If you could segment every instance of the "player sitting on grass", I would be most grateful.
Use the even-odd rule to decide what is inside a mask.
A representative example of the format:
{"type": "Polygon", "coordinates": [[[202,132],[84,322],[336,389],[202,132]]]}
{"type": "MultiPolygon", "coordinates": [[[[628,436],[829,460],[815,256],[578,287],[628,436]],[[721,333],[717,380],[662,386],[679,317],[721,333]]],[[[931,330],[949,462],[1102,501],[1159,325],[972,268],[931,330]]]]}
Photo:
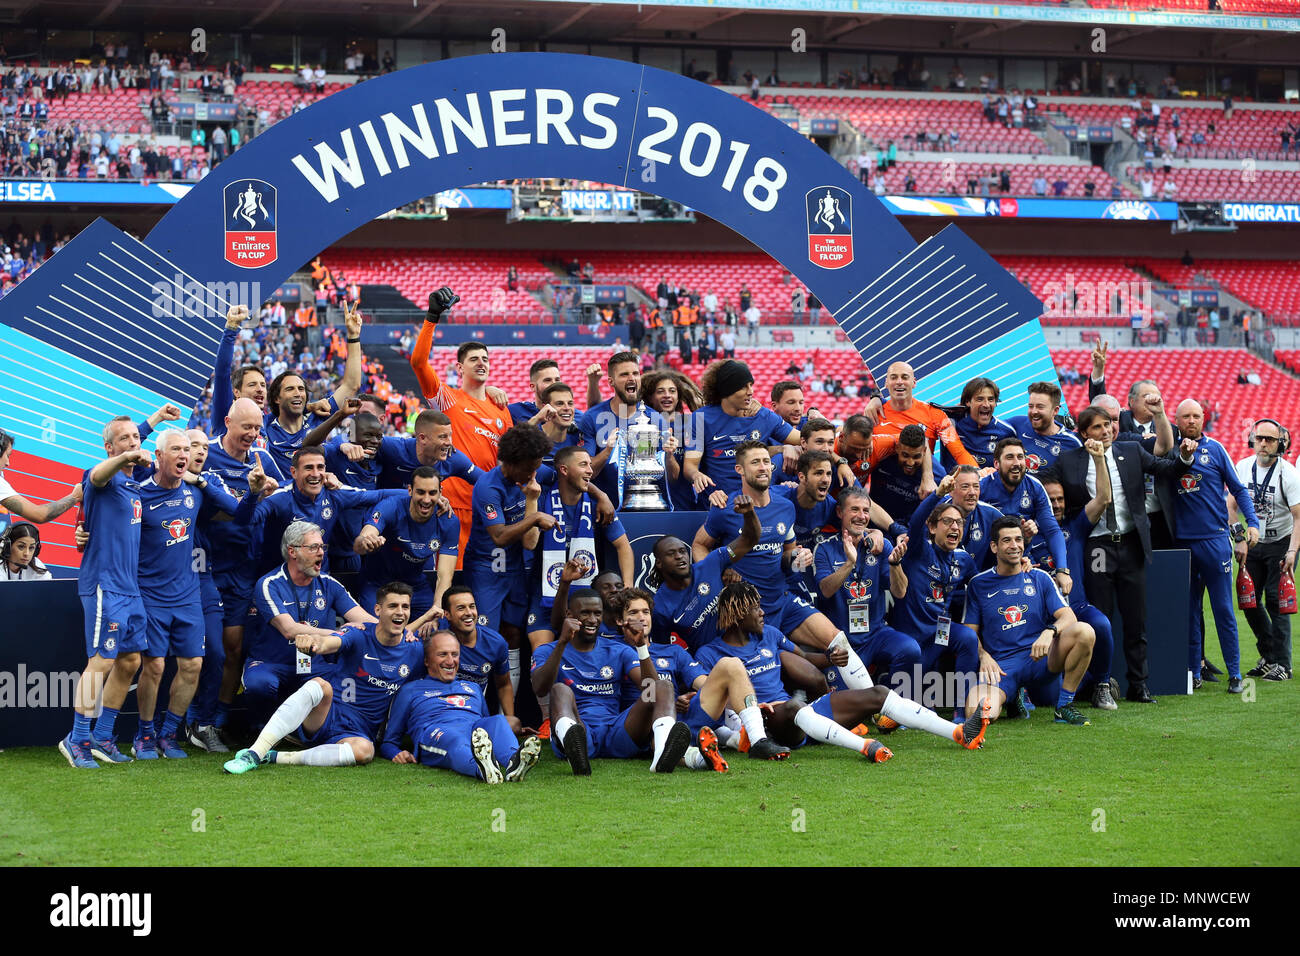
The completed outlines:
{"type": "Polygon", "coordinates": [[[424,653],[427,676],[407,683],[395,697],[380,751],[381,756],[398,764],[422,764],[429,767],[449,769],[490,784],[521,781],[537,760],[541,750],[541,739],[531,735],[520,745],[504,715],[489,716],[480,685],[458,677],[462,644],[451,631],[439,630],[428,639],[424,653]],[[413,750],[401,749],[402,735],[410,735],[413,750]]]}
{"type": "MultiPolygon", "coordinates": [[[[697,746],[688,748],[683,760],[689,769],[727,771],[728,765],[718,752],[718,738],[713,728],[724,724],[724,712],[729,707],[738,715],[749,734],[749,757],[757,759],[784,759],[790,751],[766,737],[754,689],[741,662],[735,658],[722,659],[707,673],[680,644],[650,642],[649,651],[662,683],[671,683],[679,718],[693,733],[697,746]]],[[[614,602],[625,641],[634,648],[638,636],[650,633],[654,600],[647,591],[631,587],[615,594],[614,602]]],[[[641,687],[624,682],[621,705],[628,706],[643,693],[641,687]]]]}
{"type": "Polygon", "coordinates": [[[534,648],[531,680],[538,699],[549,693],[552,726],[551,745],[557,756],[568,760],[575,775],[590,775],[589,757],[636,758],[653,742],[652,771],[671,774],[690,746],[690,729],[675,719],[675,697],[668,693],[641,695],[631,706],[620,710],[620,682],[626,678],[639,687],[651,688],[658,677],[649,649],[648,632],[637,635],[634,646],[599,636],[603,607],[599,594],[587,587],[569,593],[567,617],[557,640],[534,648]]]}
{"type": "Polygon", "coordinates": [[[1021,560],[1026,549],[1019,517],[1005,516],[992,523],[990,543],[998,564],[974,576],[969,582],[964,622],[979,638],[979,685],[969,695],[968,703],[987,700],[992,714],[997,715],[1006,700],[1015,700],[1021,687],[1026,688],[1032,701],[1041,706],[1055,705],[1055,722],[1082,726],[1091,723],[1073,705],[1075,693],[1091,659],[1095,636],[1092,626],[1078,621],[1045,571],[1032,568],[1025,570],[1021,560]]]}
{"type": "MultiPolygon", "coordinates": [[[[697,651],[699,662],[710,669],[728,656],[739,658],[746,668],[767,716],[767,727],[776,741],[791,747],[803,745],[805,736],[861,753],[874,762],[884,762],[893,754],[876,740],[859,736],[854,730],[873,714],[882,714],[902,725],[928,731],[974,750],[981,745],[988,719],[981,706],[961,726],[945,720],[935,713],[881,686],[828,693],[819,655],[805,655],[775,628],[765,625],[759,592],[748,582],[728,585],[721,594],[718,611],[719,639],[697,651]],[[807,706],[789,697],[782,679],[810,690],[815,700],[807,706]]],[[[844,652],[837,649],[829,652],[832,660],[844,652]]],[[[741,740],[740,749],[747,749],[748,740],[741,740]]]]}
{"type": "Polygon", "coordinates": [[[223,764],[226,773],[242,774],[264,763],[295,764],[313,766],[347,766],[370,763],[374,755],[374,744],[395,693],[423,667],[423,651],[417,639],[405,626],[410,618],[412,587],[395,581],[377,591],[375,611],[380,622],[350,626],[333,635],[305,634],[295,637],[297,650],[315,655],[337,655],[332,667],[327,664],[323,676],[314,677],[297,690],[276,710],[252,746],[223,764]],[[301,726],[307,750],[280,753],[272,749],[278,741],[301,726]]]}

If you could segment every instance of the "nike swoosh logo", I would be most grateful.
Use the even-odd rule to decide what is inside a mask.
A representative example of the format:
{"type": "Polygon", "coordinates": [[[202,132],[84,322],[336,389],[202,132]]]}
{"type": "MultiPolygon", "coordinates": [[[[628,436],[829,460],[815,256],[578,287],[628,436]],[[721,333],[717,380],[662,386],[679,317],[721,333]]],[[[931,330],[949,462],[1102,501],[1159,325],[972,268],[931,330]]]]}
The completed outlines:
{"type": "Polygon", "coordinates": [[[995,591],[986,595],[987,598],[991,598],[995,597],[998,592],[995,591]]]}
{"type": "Polygon", "coordinates": [[[148,510],[154,510],[159,507],[163,506],[167,502],[161,502],[159,503],[150,505],[148,510]]]}
{"type": "Polygon", "coordinates": [[[374,660],[378,662],[379,658],[371,655],[363,654],[363,659],[368,660],[374,660]]]}
{"type": "Polygon", "coordinates": [[[561,665],[561,670],[576,670],[576,667],[568,665],[561,665]]]}

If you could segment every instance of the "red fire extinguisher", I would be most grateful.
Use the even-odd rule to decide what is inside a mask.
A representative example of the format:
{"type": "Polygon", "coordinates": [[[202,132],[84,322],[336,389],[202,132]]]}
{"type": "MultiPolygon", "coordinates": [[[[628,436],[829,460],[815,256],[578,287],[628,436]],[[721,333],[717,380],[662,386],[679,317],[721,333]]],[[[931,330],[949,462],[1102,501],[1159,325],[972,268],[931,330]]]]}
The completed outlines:
{"type": "Polygon", "coordinates": [[[1239,571],[1237,576],[1236,585],[1238,605],[1240,609],[1255,609],[1257,606],[1256,587],[1244,564],[1239,564],[1239,571]]]}
{"type": "Polygon", "coordinates": [[[1286,572],[1281,575],[1279,586],[1279,613],[1284,614],[1297,614],[1297,598],[1294,577],[1291,572],[1286,572]]]}

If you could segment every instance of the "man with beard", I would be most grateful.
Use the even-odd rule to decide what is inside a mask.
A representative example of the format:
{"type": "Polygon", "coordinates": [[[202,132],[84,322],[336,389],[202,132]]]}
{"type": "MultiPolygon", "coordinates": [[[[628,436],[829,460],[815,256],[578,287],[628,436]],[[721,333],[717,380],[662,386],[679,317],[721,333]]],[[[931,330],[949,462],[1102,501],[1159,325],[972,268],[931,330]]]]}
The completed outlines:
{"type": "Polygon", "coordinates": [[[306,435],[340,409],[348,399],[354,398],[360,389],[362,360],[360,344],[361,318],[355,307],[345,303],[348,353],[342,382],[326,401],[328,409],[321,414],[309,412],[307,387],[303,377],[287,370],[274,378],[267,390],[268,409],[263,435],[268,448],[282,472],[287,473],[293,453],[303,445],[306,435]]]}
{"type": "Polygon", "coordinates": [[[687,450],[683,464],[683,475],[694,484],[697,494],[704,495],[709,488],[716,487],[730,496],[740,492],[740,479],[736,467],[740,444],[757,443],[764,447],[783,444],[791,447],[784,453],[789,457],[799,456],[799,432],[774,412],[758,405],[753,401],[754,379],[745,363],[734,360],[726,360],[709,365],[700,381],[705,404],[689,418],[687,450]]]}
{"type": "Polygon", "coordinates": [[[1017,519],[1007,515],[993,523],[991,545],[998,564],[971,578],[963,622],[980,637],[979,686],[971,691],[967,705],[972,707],[986,700],[994,720],[1004,702],[1017,698],[1022,687],[1038,706],[1055,706],[1055,722],[1084,727],[1091,723],[1073,705],[1074,697],[1092,656],[1095,637],[1092,627],[1078,621],[1047,574],[1039,569],[1023,570],[1024,534],[1017,519]]]}
{"type": "MultiPolygon", "coordinates": [[[[293,521],[284,532],[280,548],[285,563],[258,580],[254,592],[254,605],[249,617],[250,633],[242,679],[245,699],[254,713],[264,714],[317,673],[310,654],[300,647],[295,654],[293,642],[300,636],[324,637],[333,635],[337,616],[351,623],[372,623],[377,619],[359,607],[338,581],[322,571],[325,548],[320,527],[304,521],[293,521]]],[[[402,622],[409,618],[409,594],[402,622]]]]}
{"type": "Polygon", "coordinates": [[[411,626],[415,630],[432,621],[443,595],[451,585],[458,553],[459,523],[453,514],[437,515],[441,481],[432,467],[422,466],[414,471],[406,494],[381,501],[369,515],[354,542],[355,553],[362,556],[357,598],[363,607],[373,604],[377,589],[387,582],[400,581],[412,589],[411,610],[415,618],[411,626]],[[428,569],[436,572],[436,587],[431,589],[426,576],[428,569]]]}
{"type": "Polygon", "coordinates": [[[479,685],[459,678],[461,646],[452,632],[436,631],[425,644],[424,657],[427,675],[407,683],[394,700],[379,755],[398,764],[415,764],[448,769],[489,784],[521,781],[537,760],[541,750],[540,739],[532,735],[520,745],[504,717],[489,716],[479,685]],[[409,735],[414,752],[401,749],[402,736],[409,735]]]}
{"type": "MultiPolygon", "coordinates": [[[[819,418],[809,418],[800,429],[800,460],[804,454],[813,451],[821,451],[830,455],[834,466],[830,495],[835,495],[846,486],[856,483],[857,478],[847,459],[836,453],[836,430],[832,422],[819,418]]],[[[798,460],[792,457],[787,458],[783,451],[772,454],[773,474],[777,477],[798,475],[798,460]]],[[[865,420],[862,416],[852,416],[865,420]]]]}
{"type": "MultiPolygon", "coordinates": [[[[640,400],[640,366],[638,356],[631,352],[618,352],[608,359],[607,369],[614,396],[591,407],[578,423],[591,464],[595,487],[608,496],[617,508],[622,508],[625,469],[629,460],[628,429],[643,416],[660,431],[663,443],[658,458],[667,467],[666,460],[676,450],[676,441],[667,423],[659,413],[640,400]]],[[[667,484],[662,489],[667,500],[667,484]]]]}
{"type": "Polygon", "coordinates": [[[936,478],[941,480],[947,473],[942,466],[933,462],[923,428],[918,425],[907,425],[899,432],[893,454],[880,459],[873,467],[871,474],[871,492],[873,500],[897,523],[905,525],[909,521],[919,502],[934,490],[936,478]]]}
{"type": "Polygon", "coordinates": [[[389,711],[391,701],[405,683],[418,675],[424,661],[423,646],[406,627],[410,614],[410,588],[396,581],[380,589],[374,611],[378,620],[356,626],[348,626],[336,633],[327,628],[323,632],[289,626],[284,634],[292,639],[299,653],[330,658],[322,675],[311,678],[277,709],[252,745],[224,764],[225,773],[241,774],[265,764],[339,767],[368,764],[375,755],[374,743],[389,711]],[[279,740],[300,727],[307,748],[301,751],[279,752],[273,749],[279,740]]]}
{"type": "Polygon", "coordinates": [[[1222,444],[1203,433],[1204,411],[1196,399],[1185,399],[1176,410],[1176,424],[1185,448],[1195,442],[1194,464],[1179,480],[1174,506],[1175,546],[1191,551],[1192,581],[1190,610],[1189,667],[1193,673],[1193,687],[1200,687],[1202,676],[1203,595],[1207,588],[1228,679],[1228,693],[1241,693],[1243,689],[1232,583],[1232,561],[1245,562],[1247,551],[1259,541],[1259,522],[1250,495],[1222,444]],[[1248,529],[1242,534],[1239,524],[1229,528],[1224,493],[1225,486],[1247,521],[1248,529]]]}
{"type": "Polygon", "coordinates": [[[515,715],[514,691],[510,680],[508,646],[504,637],[498,632],[480,623],[476,599],[468,587],[456,586],[447,591],[442,600],[442,610],[450,630],[456,637],[460,645],[458,678],[477,684],[486,698],[489,678],[495,683],[500,711],[516,734],[523,729],[515,715]]]}
{"type": "Polygon", "coordinates": [[[1013,428],[1023,443],[1027,472],[1032,475],[1041,468],[1054,465],[1063,452],[1082,447],[1079,439],[1055,419],[1061,408],[1062,396],[1059,386],[1051,382],[1035,382],[1028,386],[1027,415],[1008,418],[1005,423],[1013,428]]]}
{"type": "MultiPolygon", "coordinates": [[[[885,624],[887,589],[897,601],[906,595],[907,580],[900,566],[908,545],[905,535],[894,546],[887,542],[878,551],[869,536],[870,498],[864,489],[853,485],[840,493],[836,515],[842,528],[840,535],[823,538],[814,548],[814,573],[817,607],[848,637],[853,648],[866,665],[877,665],[877,675],[891,675],[895,684],[902,685],[902,675],[909,675],[922,658],[916,639],[885,624]]],[[[831,689],[840,689],[837,672],[828,668],[825,674],[831,689]]]]}
{"type": "Polygon", "coordinates": [[[539,534],[532,561],[533,571],[529,589],[529,612],[527,618],[527,633],[533,648],[556,639],[550,625],[564,566],[572,560],[584,566],[584,575],[570,583],[570,587],[588,587],[597,573],[597,530],[617,556],[622,588],[632,586],[634,575],[634,555],[623,525],[616,516],[609,524],[598,525],[596,521],[597,505],[589,493],[592,480],[592,466],[589,454],[583,446],[575,445],[558,450],[555,455],[554,480],[543,485],[538,507],[555,518],[555,524],[539,534]]]}
{"type": "MultiPolygon", "coordinates": [[[[1016,434],[1015,429],[1008,423],[996,418],[995,413],[1000,397],[1000,389],[994,381],[985,377],[976,377],[965,384],[961,396],[961,404],[966,406],[967,414],[955,422],[954,426],[963,446],[972,457],[977,468],[985,468],[994,466],[993,453],[999,440],[1016,434]]],[[[950,472],[956,463],[945,447],[941,459],[944,466],[950,472]]]]}
{"type": "Polygon", "coordinates": [[[561,377],[557,361],[549,358],[543,358],[532,363],[529,370],[529,382],[535,400],[509,403],[508,409],[514,424],[541,424],[537,417],[542,408],[549,401],[544,394],[550,387],[561,382],[561,377]]]}
{"type": "Polygon", "coordinates": [[[656,641],[662,643],[677,639],[692,650],[716,636],[716,611],[718,598],[723,588],[722,573],[759,543],[762,530],[751,500],[743,494],[733,499],[732,508],[742,521],[740,535],[725,547],[715,549],[701,561],[693,563],[691,547],[683,539],[665,534],[654,546],[654,565],[647,577],[647,584],[657,589],[655,605],[652,611],[652,630],[656,641]]]}
{"type": "MultiPolygon", "coordinates": [[[[832,486],[832,457],[825,452],[815,451],[803,454],[798,462],[799,484],[793,488],[786,485],[773,486],[772,494],[790,500],[795,506],[795,541],[798,546],[812,550],[825,538],[840,533],[840,523],[835,499],[829,496],[832,486]]],[[[812,601],[815,588],[811,568],[801,572],[790,572],[789,585],[808,601],[812,601]]],[[[871,530],[866,545],[873,554],[879,554],[884,541],[884,535],[878,530],[871,530]]]]}
{"type": "Polygon", "coordinates": [[[980,500],[994,506],[1005,516],[1018,517],[1027,527],[1027,537],[1040,535],[1045,537],[1054,568],[1052,575],[1062,594],[1068,596],[1074,583],[1066,558],[1064,540],[1060,528],[1052,514],[1050,502],[1040,482],[1027,472],[1025,447],[1019,437],[1009,437],[998,442],[995,451],[996,472],[985,477],[980,484],[980,500]]]}
{"type": "Polygon", "coordinates": [[[225,328],[216,355],[212,394],[210,428],[214,437],[220,436],[226,428],[226,417],[231,410],[232,402],[241,398],[248,398],[257,406],[260,414],[267,410],[267,379],[259,365],[247,364],[232,370],[234,345],[239,336],[242,325],[250,314],[247,305],[235,305],[228,311],[225,328]],[[231,387],[229,391],[224,387],[224,382],[230,382],[231,387]]]}
{"type": "MultiPolygon", "coordinates": [[[[841,680],[851,688],[871,687],[871,680],[844,633],[836,628],[831,621],[789,590],[786,572],[803,572],[812,566],[812,551],[798,546],[794,538],[795,511],[793,502],[770,493],[771,465],[767,449],[760,440],[742,442],[736,449],[735,470],[741,480],[741,491],[752,503],[761,527],[759,541],[749,553],[736,561],[735,571],[758,588],[771,624],[794,641],[820,650],[842,651],[847,660],[840,668],[841,680]]],[[[714,507],[709,513],[704,525],[697,533],[692,545],[694,559],[701,561],[724,540],[736,533],[740,519],[721,508],[714,507]]]]}

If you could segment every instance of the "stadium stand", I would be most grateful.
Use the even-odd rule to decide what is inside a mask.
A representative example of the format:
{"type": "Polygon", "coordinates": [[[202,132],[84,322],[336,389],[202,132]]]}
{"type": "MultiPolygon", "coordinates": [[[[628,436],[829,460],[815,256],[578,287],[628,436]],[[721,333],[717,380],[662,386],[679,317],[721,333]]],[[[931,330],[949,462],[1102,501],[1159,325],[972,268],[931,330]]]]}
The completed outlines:
{"type": "Polygon", "coordinates": [[[1198,272],[1218,281],[1223,288],[1252,305],[1263,310],[1273,322],[1287,326],[1300,326],[1300,263],[1285,261],[1251,262],[1217,259],[1198,260],[1193,266],[1185,266],[1175,260],[1142,259],[1140,264],[1160,278],[1174,283],[1190,283],[1198,272]]]}
{"type": "Polygon", "coordinates": [[[807,117],[833,117],[847,120],[878,145],[894,139],[900,149],[933,148],[931,144],[920,145],[916,138],[918,132],[940,133],[946,149],[950,130],[958,133],[958,149],[1003,154],[1041,154],[1050,152],[1049,146],[1029,129],[1005,127],[985,120],[979,101],[969,96],[957,98],[901,98],[885,96],[856,96],[801,95],[774,98],[776,102],[786,102],[807,117]]]}
{"type": "MultiPolygon", "coordinates": [[[[1293,171],[1244,168],[1239,162],[1228,168],[1194,168],[1177,165],[1167,174],[1158,168],[1151,174],[1155,198],[1174,198],[1180,200],[1228,200],[1280,202],[1294,202],[1300,199],[1300,175],[1293,171]],[[1173,181],[1175,190],[1171,197],[1166,195],[1166,183],[1173,181]]],[[[1140,182],[1143,166],[1136,165],[1126,167],[1133,182],[1140,182]]]]}

